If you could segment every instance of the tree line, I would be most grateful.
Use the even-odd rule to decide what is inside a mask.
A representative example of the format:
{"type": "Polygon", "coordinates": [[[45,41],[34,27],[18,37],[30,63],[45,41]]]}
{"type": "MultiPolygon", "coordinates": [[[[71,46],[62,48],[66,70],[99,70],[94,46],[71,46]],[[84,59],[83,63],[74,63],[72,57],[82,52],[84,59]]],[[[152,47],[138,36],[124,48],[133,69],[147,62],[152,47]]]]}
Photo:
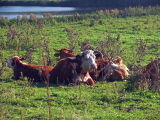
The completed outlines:
{"type": "Polygon", "coordinates": [[[0,1],[0,6],[13,5],[30,6],[38,6],[36,5],[41,6],[64,6],[81,7],[97,7],[114,8],[125,8],[131,6],[129,7],[142,6],[153,6],[160,5],[160,0],[63,0],[61,1],[56,2],[50,1],[0,1]]]}

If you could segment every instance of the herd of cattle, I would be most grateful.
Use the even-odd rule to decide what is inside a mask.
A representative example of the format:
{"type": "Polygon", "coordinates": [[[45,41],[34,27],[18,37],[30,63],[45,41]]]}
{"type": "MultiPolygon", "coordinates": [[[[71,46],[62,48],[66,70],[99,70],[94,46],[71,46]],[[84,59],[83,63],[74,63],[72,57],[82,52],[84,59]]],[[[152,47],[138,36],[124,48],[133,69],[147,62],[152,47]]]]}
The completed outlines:
{"type": "Polygon", "coordinates": [[[81,83],[85,83],[89,85],[95,85],[96,80],[97,81],[104,81],[106,80],[111,81],[124,79],[128,77],[129,75],[127,66],[123,64],[122,59],[121,57],[118,57],[113,60],[108,60],[107,58],[103,58],[103,56],[100,52],[91,50],[86,50],[81,53],[77,55],[73,54],[73,51],[68,49],[62,49],[56,51],[55,56],[60,58],[59,62],[54,66],[46,66],[42,65],[26,64],[23,60],[25,59],[17,56],[14,56],[10,59],[7,60],[9,67],[13,68],[14,75],[14,79],[18,80],[22,77],[26,77],[30,80],[36,82],[44,82],[56,84],[63,84],[67,85],[72,84],[77,85],[81,83]]]}

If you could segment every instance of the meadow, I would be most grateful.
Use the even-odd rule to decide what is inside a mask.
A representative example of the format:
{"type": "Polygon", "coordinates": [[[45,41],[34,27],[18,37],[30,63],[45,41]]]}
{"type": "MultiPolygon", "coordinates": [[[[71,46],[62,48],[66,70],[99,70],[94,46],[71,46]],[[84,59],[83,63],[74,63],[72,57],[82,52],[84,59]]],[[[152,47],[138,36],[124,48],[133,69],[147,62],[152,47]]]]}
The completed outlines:
{"type": "Polygon", "coordinates": [[[135,14],[130,7],[132,14],[120,15],[118,10],[110,11],[99,11],[90,15],[82,15],[78,14],[74,16],[55,18],[51,18],[51,15],[46,15],[45,18],[38,18],[32,14],[28,20],[26,17],[22,18],[18,18],[14,20],[10,20],[3,18],[0,19],[0,65],[0,91],[1,95],[0,102],[0,119],[5,120],[11,120],[22,119],[20,120],[40,119],[44,120],[49,119],[59,120],[63,119],[70,120],[116,120],[156,120],[160,119],[160,95],[159,90],[139,89],[130,82],[137,79],[128,78],[127,81],[103,82],[97,82],[96,86],[89,86],[85,85],[75,86],[62,86],[51,85],[47,88],[42,84],[28,82],[26,78],[22,78],[22,80],[16,81],[12,79],[12,71],[5,63],[5,59],[15,55],[26,57],[26,62],[36,64],[45,64],[54,65],[59,61],[54,56],[54,49],[67,48],[74,48],[75,53],[79,53],[83,48],[83,43],[88,42],[93,49],[102,50],[107,57],[112,57],[121,56],[123,59],[125,64],[129,67],[131,76],[135,73],[135,67],[147,65],[151,61],[160,56],[160,17],[159,13],[141,15],[139,14],[135,14]]]}

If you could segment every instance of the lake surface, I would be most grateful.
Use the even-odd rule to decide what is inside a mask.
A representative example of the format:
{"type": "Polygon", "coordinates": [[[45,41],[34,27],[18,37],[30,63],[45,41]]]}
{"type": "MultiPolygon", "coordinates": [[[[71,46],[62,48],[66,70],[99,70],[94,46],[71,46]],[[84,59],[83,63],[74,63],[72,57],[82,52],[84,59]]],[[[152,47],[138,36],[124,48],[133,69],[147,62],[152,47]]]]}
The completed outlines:
{"type": "Polygon", "coordinates": [[[2,16],[6,17],[10,19],[17,18],[17,16],[23,17],[24,16],[30,16],[30,14],[34,14],[38,17],[44,17],[42,16],[46,13],[50,13],[54,16],[52,17],[56,16],[54,17],[59,16],[69,16],[74,14],[78,12],[79,11],[83,11],[84,9],[77,8],[73,7],[50,7],[34,6],[0,6],[0,16],[2,16]]]}

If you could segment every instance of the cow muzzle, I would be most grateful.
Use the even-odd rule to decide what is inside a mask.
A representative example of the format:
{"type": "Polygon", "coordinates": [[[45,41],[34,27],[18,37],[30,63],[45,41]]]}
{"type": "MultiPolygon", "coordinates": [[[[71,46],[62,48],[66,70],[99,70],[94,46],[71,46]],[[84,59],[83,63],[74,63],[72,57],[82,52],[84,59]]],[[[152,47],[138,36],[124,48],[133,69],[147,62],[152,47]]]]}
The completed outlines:
{"type": "Polygon", "coordinates": [[[92,64],[91,67],[91,71],[93,71],[97,69],[97,64],[92,64]]]}

